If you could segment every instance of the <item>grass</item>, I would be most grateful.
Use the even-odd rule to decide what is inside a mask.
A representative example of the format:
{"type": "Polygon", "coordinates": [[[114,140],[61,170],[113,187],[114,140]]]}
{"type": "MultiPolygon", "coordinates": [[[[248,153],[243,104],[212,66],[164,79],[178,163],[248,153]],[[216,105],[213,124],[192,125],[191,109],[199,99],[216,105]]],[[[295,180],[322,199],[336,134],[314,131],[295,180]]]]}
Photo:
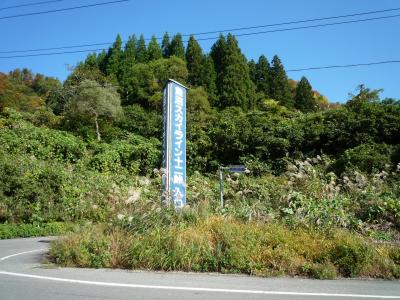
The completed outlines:
{"type": "Polygon", "coordinates": [[[0,224],[0,239],[7,239],[21,237],[23,238],[26,237],[47,236],[64,234],[72,230],[78,226],[76,225],[66,223],[54,222],[53,223],[35,224],[0,224]]]}
{"type": "Polygon", "coordinates": [[[400,247],[369,244],[364,238],[344,230],[335,230],[323,233],[306,229],[289,229],[283,225],[275,223],[242,222],[229,218],[213,216],[193,223],[181,224],[152,229],[143,233],[136,233],[123,228],[103,226],[95,227],[88,231],[70,234],[52,244],[50,254],[54,262],[64,266],[107,268],[117,268],[174,271],[214,272],[244,274],[260,276],[303,276],[322,279],[333,279],[337,277],[368,277],[392,279],[399,278],[399,255],[400,247]]]}

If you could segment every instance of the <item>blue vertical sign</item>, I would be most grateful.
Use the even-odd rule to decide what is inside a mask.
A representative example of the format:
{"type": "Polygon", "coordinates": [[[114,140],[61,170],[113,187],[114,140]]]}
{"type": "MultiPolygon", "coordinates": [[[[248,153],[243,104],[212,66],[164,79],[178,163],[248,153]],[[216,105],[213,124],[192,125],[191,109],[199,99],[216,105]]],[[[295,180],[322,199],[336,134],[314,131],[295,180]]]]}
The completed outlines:
{"type": "Polygon", "coordinates": [[[167,83],[164,89],[163,100],[163,121],[162,168],[163,201],[172,201],[176,208],[183,208],[186,204],[186,87],[179,83],[170,79],[167,83]]]}

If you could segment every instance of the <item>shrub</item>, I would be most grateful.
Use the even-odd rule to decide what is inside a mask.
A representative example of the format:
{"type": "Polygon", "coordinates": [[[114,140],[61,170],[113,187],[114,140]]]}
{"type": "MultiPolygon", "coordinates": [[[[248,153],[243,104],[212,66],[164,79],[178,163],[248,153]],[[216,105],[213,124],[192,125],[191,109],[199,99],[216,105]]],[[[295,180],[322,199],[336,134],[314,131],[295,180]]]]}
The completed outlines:
{"type": "Polygon", "coordinates": [[[2,180],[0,182],[0,222],[45,223],[55,221],[76,221],[81,220],[104,221],[118,203],[123,196],[123,190],[116,195],[112,195],[113,186],[127,186],[131,177],[125,174],[102,174],[54,161],[49,162],[37,160],[24,156],[19,157],[6,155],[0,157],[0,172],[2,180]]]}
{"type": "Polygon", "coordinates": [[[337,266],[342,276],[347,277],[354,277],[358,276],[366,265],[367,261],[372,257],[371,248],[368,246],[361,240],[352,236],[338,236],[339,243],[337,243],[330,252],[330,258],[333,263],[337,266]]]}
{"type": "Polygon", "coordinates": [[[90,164],[94,169],[103,172],[116,172],[124,169],[134,174],[151,174],[153,170],[159,166],[161,158],[161,150],[160,152],[161,143],[155,138],[146,139],[140,136],[132,135],[128,135],[124,141],[115,141],[110,144],[93,144],[94,152],[90,164]]]}
{"type": "Polygon", "coordinates": [[[58,235],[63,234],[69,231],[73,231],[76,226],[71,224],[63,223],[58,223],[52,222],[54,223],[34,224],[0,224],[0,239],[8,239],[20,237],[30,237],[41,236],[58,235]]]}
{"type": "Polygon", "coordinates": [[[391,166],[391,158],[393,151],[391,146],[384,144],[377,144],[369,143],[367,144],[362,144],[356,147],[345,151],[343,155],[333,163],[331,167],[334,169],[337,174],[341,174],[347,171],[357,169],[363,172],[370,174],[375,171],[381,171],[386,169],[391,166]]]}
{"type": "Polygon", "coordinates": [[[63,239],[53,242],[51,247],[50,254],[55,258],[55,262],[61,265],[66,266],[90,267],[94,268],[107,267],[110,265],[110,245],[109,240],[98,231],[85,230],[74,236],[70,235],[63,239]]]}
{"type": "Polygon", "coordinates": [[[337,276],[337,268],[332,263],[328,262],[329,263],[319,263],[305,264],[302,268],[302,273],[306,274],[313,278],[318,279],[335,279],[337,276]]]}
{"type": "Polygon", "coordinates": [[[195,271],[208,272],[241,273],[263,276],[290,275],[304,275],[321,279],[332,279],[339,275],[346,277],[353,277],[358,275],[390,278],[397,276],[395,264],[386,247],[366,245],[364,240],[342,230],[332,234],[324,234],[302,229],[289,230],[280,224],[264,224],[253,222],[246,223],[220,217],[212,217],[205,219],[200,219],[192,223],[180,222],[172,225],[149,228],[145,232],[127,231],[116,226],[104,229],[93,229],[86,233],[70,235],[52,245],[51,254],[55,261],[63,265],[107,267],[113,264],[121,267],[138,269],[195,271]],[[371,264],[379,266],[377,270],[370,268],[371,264]],[[110,251],[111,244],[114,248],[122,252],[110,251]],[[381,255],[373,254],[376,249],[381,255]],[[100,252],[106,255],[100,257],[100,252]],[[119,237],[126,235],[125,239],[119,237]]]}
{"type": "Polygon", "coordinates": [[[23,121],[21,124],[15,124],[0,130],[0,142],[4,150],[11,154],[21,155],[26,154],[34,157],[38,159],[48,160],[52,159],[67,162],[71,162],[76,163],[86,155],[86,149],[84,143],[74,136],[65,132],[58,131],[45,128],[41,128],[35,127],[23,121]]]}

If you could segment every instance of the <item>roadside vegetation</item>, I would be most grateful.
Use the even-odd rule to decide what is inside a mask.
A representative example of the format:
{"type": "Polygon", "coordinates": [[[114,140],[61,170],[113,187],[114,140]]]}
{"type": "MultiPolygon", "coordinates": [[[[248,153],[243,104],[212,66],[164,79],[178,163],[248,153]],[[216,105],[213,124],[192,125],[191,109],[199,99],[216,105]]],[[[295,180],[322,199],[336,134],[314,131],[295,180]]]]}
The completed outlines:
{"type": "Polygon", "coordinates": [[[204,54],[193,37],[186,48],[177,34],[171,40],[166,36],[161,46],[154,40],[149,44],[131,37],[123,49],[119,36],[108,52],[90,54],[84,62],[79,63],[64,83],[26,70],[16,70],[0,77],[0,238],[67,234],[52,244],[50,255],[56,263],[66,266],[237,273],[265,276],[305,276],[327,279],[339,277],[369,277],[393,279],[400,277],[400,105],[397,99],[380,99],[379,92],[361,85],[345,104],[333,104],[313,89],[305,77],[298,82],[288,79],[278,56],[270,62],[262,55],[257,62],[245,60],[234,36],[220,37],[209,54],[204,54]],[[180,212],[160,204],[161,126],[161,89],[167,78],[174,78],[190,86],[188,94],[188,205],[180,212]],[[224,174],[225,205],[221,208],[219,198],[218,165],[244,163],[251,174],[224,174]]]}

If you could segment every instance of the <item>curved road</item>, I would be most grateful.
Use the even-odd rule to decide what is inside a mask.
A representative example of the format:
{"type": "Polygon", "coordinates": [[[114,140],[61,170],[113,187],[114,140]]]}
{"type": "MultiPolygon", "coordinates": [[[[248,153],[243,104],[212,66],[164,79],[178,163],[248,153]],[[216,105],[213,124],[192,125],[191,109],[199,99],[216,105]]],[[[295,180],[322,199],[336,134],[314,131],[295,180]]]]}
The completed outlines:
{"type": "Polygon", "coordinates": [[[302,279],[290,279],[286,278],[270,279],[243,276],[208,274],[176,273],[125,271],[121,270],[59,268],[45,263],[45,255],[49,246],[50,238],[31,238],[27,239],[0,240],[0,299],[91,299],[189,299],[291,299],[295,300],[302,299],[400,299],[400,283],[396,281],[364,280],[340,280],[326,281],[302,279]]]}

